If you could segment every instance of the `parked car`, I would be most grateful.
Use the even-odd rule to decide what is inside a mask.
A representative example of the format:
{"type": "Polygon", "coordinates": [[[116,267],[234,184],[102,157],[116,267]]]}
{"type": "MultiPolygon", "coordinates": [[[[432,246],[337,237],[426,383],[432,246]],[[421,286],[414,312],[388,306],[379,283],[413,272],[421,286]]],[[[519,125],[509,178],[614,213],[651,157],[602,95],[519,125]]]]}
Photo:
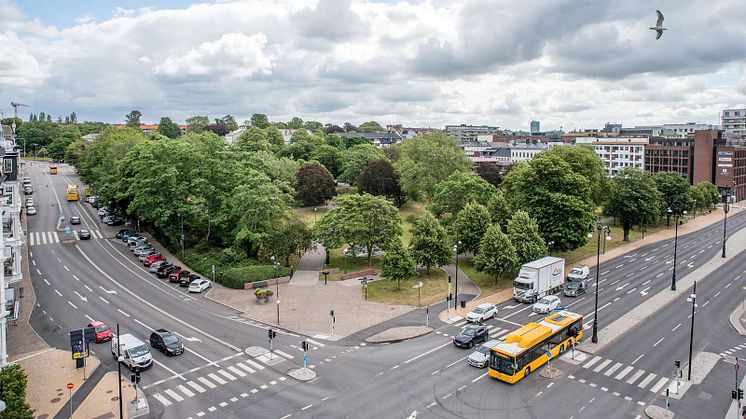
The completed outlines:
{"type": "Polygon", "coordinates": [[[136,247],[133,250],[134,255],[139,257],[140,255],[149,253],[149,252],[154,250],[152,244],[148,243],[147,244],[143,244],[136,247]]]}
{"type": "Polygon", "coordinates": [[[478,368],[484,368],[489,364],[490,350],[491,348],[496,346],[500,342],[497,340],[489,340],[476,349],[473,353],[468,356],[467,360],[468,364],[478,368]]]}
{"type": "Polygon", "coordinates": [[[141,234],[134,232],[126,232],[128,233],[124,233],[121,238],[123,242],[128,242],[129,239],[132,238],[142,237],[141,234]]]}
{"type": "Polygon", "coordinates": [[[188,292],[193,293],[200,293],[206,290],[211,287],[211,282],[205,279],[199,279],[194,281],[189,285],[188,292]]]}
{"type": "Polygon", "coordinates": [[[30,198],[26,198],[25,204],[27,207],[30,206],[34,206],[35,204],[35,203],[34,199],[29,197],[30,198]]]}
{"type": "Polygon", "coordinates": [[[549,295],[544,297],[538,301],[533,305],[533,311],[536,313],[545,314],[559,307],[561,303],[559,297],[553,295],[549,295]]]}
{"type": "Polygon", "coordinates": [[[97,209],[101,208],[102,205],[100,201],[96,200],[93,200],[91,203],[92,207],[97,209]]]}
{"type": "Polygon", "coordinates": [[[131,249],[135,247],[145,243],[149,243],[149,241],[144,237],[137,236],[133,237],[131,236],[128,240],[128,244],[131,249]]]}
{"type": "Polygon", "coordinates": [[[104,221],[107,225],[112,226],[120,225],[124,224],[124,219],[121,217],[117,215],[110,215],[107,220],[104,221]]]}
{"type": "Polygon", "coordinates": [[[70,219],[70,224],[72,225],[76,225],[81,224],[81,220],[79,216],[71,216],[70,219]]]}
{"type": "Polygon", "coordinates": [[[29,195],[33,194],[33,187],[29,186],[25,187],[24,188],[24,193],[25,195],[29,195]]]}
{"type": "Polygon", "coordinates": [[[128,229],[120,229],[115,235],[115,237],[119,239],[123,239],[123,236],[128,233],[132,233],[132,231],[128,229]]]}
{"type": "Polygon", "coordinates": [[[108,326],[104,323],[100,321],[92,321],[88,323],[87,327],[92,327],[95,331],[95,343],[101,343],[105,341],[109,341],[114,337],[108,326]]]}
{"type": "Polygon", "coordinates": [[[476,344],[487,341],[489,337],[488,329],[482,325],[468,325],[461,330],[457,335],[453,337],[453,342],[455,346],[465,348],[471,348],[476,344]]]}
{"type": "Polygon", "coordinates": [[[79,230],[78,235],[79,239],[82,240],[88,240],[91,238],[91,234],[88,230],[82,229],[83,230],[79,230]]]}
{"type": "Polygon", "coordinates": [[[155,250],[150,250],[152,251],[142,252],[138,255],[138,259],[142,262],[145,262],[146,259],[151,256],[158,257],[162,257],[161,253],[155,250]]]}
{"type": "Polygon", "coordinates": [[[158,253],[157,254],[149,255],[146,256],[143,261],[144,266],[150,266],[154,263],[160,261],[165,261],[165,257],[161,255],[163,254],[158,253]]]}
{"type": "Polygon", "coordinates": [[[26,209],[26,214],[30,216],[31,215],[36,215],[37,213],[36,208],[33,206],[27,206],[26,209]]]}
{"type": "Polygon", "coordinates": [[[182,274],[183,271],[185,275],[191,274],[192,273],[187,270],[183,270],[185,269],[178,268],[170,273],[168,279],[169,277],[169,282],[176,283],[178,283],[182,274]]]}
{"type": "Polygon", "coordinates": [[[168,356],[174,356],[182,354],[184,351],[184,345],[175,334],[165,329],[157,329],[151,333],[149,340],[152,348],[158,349],[168,356]]]}
{"type": "Polygon", "coordinates": [[[569,281],[565,283],[564,290],[564,296],[576,297],[587,292],[587,280],[581,280],[579,281],[569,281]]]}
{"type": "MultiPolygon", "coordinates": [[[[182,287],[189,287],[191,283],[197,280],[201,279],[202,278],[198,275],[194,273],[189,273],[186,275],[180,275],[179,278],[179,286],[182,287]]],[[[189,272],[187,271],[182,271],[185,272],[189,272]]]]}
{"type": "MultiPolygon", "coordinates": [[[[344,250],[344,254],[349,256],[354,254],[354,257],[368,257],[368,252],[366,246],[357,246],[353,248],[355,249],[347,248],[344,250]]],[[[379,247],[374,245],[372,248],[371,255],[372,257],[376,257],[380,256],[385,252],[379,247]]]]}
{"type": "Polygon", "coordinates": [[[103,217],[109,214],[108,209],[105,207],[100,207],[98,211],[98,215],[99,217],[103,217]]]}
{"type": "Polygon", "coordinates": [[[467,321],[480,323],[489,318],[497,316],[497,308],[495,304],[489,303],[483,303],[473,308],[465,317],[467,321]]]}
{"type": "Polygon", "coordinates": [[[172,266],[172,264],[164,259],[164,260],[153,262],[149,267],[149,271],[152,273],[157,273],[162,267],[166,268],[164,267],[172,266]]]}
{"type": "Polygon", "coordinates": [[[175,270],[177,269],[181,269],[179,266],[171,264],[171,265],[163,267],[160,268],[157,272],[157,276],[160,278],[168,278],[171,273],[175,270]]]}

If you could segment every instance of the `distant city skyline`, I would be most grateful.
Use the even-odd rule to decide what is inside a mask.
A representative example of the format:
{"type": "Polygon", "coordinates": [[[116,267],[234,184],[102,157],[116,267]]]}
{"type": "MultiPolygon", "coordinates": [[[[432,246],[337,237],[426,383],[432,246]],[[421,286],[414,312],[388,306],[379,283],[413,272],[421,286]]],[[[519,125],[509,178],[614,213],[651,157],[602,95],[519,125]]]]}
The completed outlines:
{"type": "Polygon", "coordinates": [[[142,122],[155,123],[164,115],[181,124],[190,115],[207,115],[211,118],[232,114],[240,123],[254,113],[266,113],[272,121],[286,121],[294,117],[338,124],[374,120],[386,124],[441,128],[450,124],[490,125],[508,129],[530,131],[530,120],[541,121],[541,131],[601,128],[608,121],[627,126],[691,122],[719,124],[721,109],[746,107],[746,29],[746,9],[736,0],[713,3],[697,0],[662,5],[669,33],[656,42],[647,28],[655,19],[655,7],[642,0],[619,3],[563,1],[533,2],[468,0],[399,2],[395,1],[309,0],[287,1],[260,0],[199,2],[186,0],[31,2],[0,0],[0,46],[0,110],[11,116],[10,100],[30,104],[19,115],[43,112],[63,116],[75,111],[81,120],[119,123],[132,108],[143,112],[142,122]]]}

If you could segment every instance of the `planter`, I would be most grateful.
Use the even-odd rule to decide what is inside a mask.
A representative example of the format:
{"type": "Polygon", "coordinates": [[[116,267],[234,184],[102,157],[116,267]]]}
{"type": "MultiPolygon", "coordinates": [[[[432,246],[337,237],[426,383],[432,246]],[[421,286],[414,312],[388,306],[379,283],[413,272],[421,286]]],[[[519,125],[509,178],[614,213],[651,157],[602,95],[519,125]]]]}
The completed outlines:
{"type": "Polygon", "coordinates": [[[265,298],[261,298],[257,297],[257,303],[260,304],[260,305],[265,303],[265,298]]]}
{"type": "Polygon", "coordinates": [[[271,301],[271,296],[267,296],[266,298],[265,296],[265,302],[268,303],[271,301]]]}

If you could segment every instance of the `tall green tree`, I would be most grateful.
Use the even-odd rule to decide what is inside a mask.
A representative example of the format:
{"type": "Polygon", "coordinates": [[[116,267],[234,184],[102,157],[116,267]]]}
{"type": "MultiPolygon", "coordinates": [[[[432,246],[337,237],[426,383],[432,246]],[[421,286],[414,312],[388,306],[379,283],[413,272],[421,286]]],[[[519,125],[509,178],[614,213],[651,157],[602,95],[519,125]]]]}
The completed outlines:
{"type": "Polygon", "coordinates": [[[365,133],[382,132],[385,130],[383,128],[378,122],[374,121],[367,121],[369,122],[365,122],[358,127],[358,131],[361,132],[365,133]]]}
{"type": "Polygon", "coordinates": [[[716,205],[720,202],[721,198],[720,194],[716,186],[710,182],[705,181],[700,183],[696,185],[701,191],[704,196],[708,202],[708,206],[714,209],[716,205]]]}
{"type": "Polygon", "coordinates": [[[239,127],[238,124],[235,119],[236,118],[229,114],[222,118],[223,123],[224,123],[230,132],[236,131],[239,127]]]}
{"type": "Polygon", "coordinates": [[[661,195],[662,200],[661,213],[665,213],[669,207],[673,214],[682,214],[682,212],[690,208],[691,203],[690,188],[688,182],[677,172],[667,171],[656,173],[653,177],[657,188],[661,195]]]}
{"type": "Polygon", "coordinates": [[[177,124],[172,121],[170,117],[162,117],[158,125],[158,133],[172,139],[177,138],[181,135],[181,130],[177,124]]]}
{"type": "Polygon", "coordinates": [[[141,124],[141,120],[142,114],[139,110],[132,110],[132,111],[128,113],[125,117],[125,121],[126,126],[131,127],[139,128],[141,124]]]}
{"type": "Polygon", "coordinates": [[[3,384],[0,390],[0,400],[4,401],[6,406],[5,411],[0,413],[0,417],[4,418],[23,419],[32,419],[35,417],[34,412],[26,401],[25,398],[27,390],[28,377],[21,367],[15,363],[4,367],[0,371],[0,381],[3,384]]]}
{"type": "Polygon", "coordinates": [[[339,179],[348,184],[354,184],[362,172],[368,165],[371,161],[385,158],[384,152],[370,144],[361,144],[345,150],[342,156],[342,167],[339,179]]]}
{"type": "Polygon", "coordinates": [[[513,210],[523,209],[537,221],[542,236],[546,242],[553,241],[553,249],[564,251],[573,250],[586,244],[589,225],[596,219],[594,212],[596,207],[593,201],[588,180],[583,176],[572,171],[568,163],[556,155],[541,153],[527,163],[518,163],[503,180],[501,187],[513,210]]]}
{"type": "Polygon", "coordinates": [[[634,225],[644,226],[653,225],[660,215],[661,202],[661,195],[656,187],[656,183],[650,175],[634,168],[625,168],[619,172],[611,182],[610,195],[604,213],[615,217],[622,227],[625,241],[629,241],[629,232],[634,225]]]}
{"type": "Polygon", "coordinates": [[[309,162],[299,168],[296,177],[296,185],[295,187],[297,198],[306,206],[323,204],[327,200],[332,198],[336,192],[334,179],[327,169],[317,162],[309,162]]]}
{"type": "Polygon", "coordinates": [[[458,172],[454,172],[445,180],[437,184],[428,209],[436,216],[441,217],[447,214],[455,217],[467,203],[476,202],[482,205],[487,205],[491,197],[496,191],[495,187],[480,177],[472,173],[458,172]]]}
{"type": "Polygon", "coordinates": [[[518,265],[518,255],[509,237],[501,229],[499,225],[493,224],[488,228],[480,245],[479,253],[475,256],[474,263],[477,270],[488,273],[493,275],[495,284],[502,274],[508,272],[515,270],[518,265]]]}
{"type": "Polygon", "coordinates": [[[266,128],[270,125],[269,122],[267,115],[258,113],[256,113],[251,116],[250,122],[252,127],[256,127],[261,129],[265,129],[266,128]]]}
{"type": "Polygon", "coordinates": [[[400,290],[400,281],[408,279],[417,275],[416,264],[409,250],[403,247],[401,242],[397,237],[389,246],[381,261],[381,273],[382,277],[391,280],[397,281],[397,289],[400,290]]]}
{"type": "Polygon", "coordinates": [[[352,248],[358,246],[365,246],[368,256],[368,264],[371,265],[373,245],[378,245],[386,251],[395,240],[399,240],[402,233],[400,216],[396,208],[384,198],[374,196],[367,194],[358,195],[353,194],[340,196],[336,201],[337,207],[326,213],[322,219],[315,225],[315,237],[327,248],[337,248],[347,243],[352,248]]]}
{"type": "Polygon", "coordinates": [[[496,165],[490,164],[482,165],[475,166],[475,173],[480,177],[489,183],[496,187],[501,183],[504,175],[503,169],[496,165]]]}
{"type": "Polygon", "coordinates": [[[468,172],[471,168],[471,162],[454,139],[449,138],[441,133],[430,133],[416,139],[405,139],[400,146],[401,154],[395,165],[401,177],[402,190],[413,199],[426,200],[433,196],[437,184],[446,179],[454,172],[468,172]]]}
{"type": "Polygon", "coordinates": [[[498,224],[503,228],[507,228],[508,222],[512,216],[512,212],[509,206],[509,204],[502,191],[503,190],[497,190],[490,198],[487,204],[487,208],[491,216],[492,222],[498,224]]]}
{"type": "Polygon", "coordinates": [[[186,119],[187,129],[188,133],[198,133],[204,131],[205,127],[210,124],[210,119],[206,116],[196,115],[186,119]]]}
{"type": "Polygon", "coordinates": [[[312,231],[302,219],[297,215],[292,215],[273,229],[270,236],[263,246],[263,253],[267,255],[274,255],[279,258],[283,258],[285,262],[285,266],[290,266],[290,257],[295,255],[300,257],[301,254],[313,247],[313,235],[312,231]]]}
{"type": "Polygon", "coordinates": [[[459,252],[464,253],[470,252],[477,254],[479,250],[480,243],[491,222],[490,215],[486,207],[477,203],[473,202],[468,204],[461,210],[457,216],[453,226],[456,236],[455,241],[460,241],[459,252]]]}
{"type": "Polygon", "coordinates": [[[274,150],[280,150],[285,145],[283,136],[278,128],[273,126],[270,126],[265,129],[267,139],[272,146],[274,150]]]}
{"type": "Polygon", "coordinates": [[[445,229],[441,226],[437,219],[429,212],[425,213],[417,217],[412,225],[411,234],[410,250],[417,264],[425,267],[427,275],[429,275],[431,267],[439,267],[450,264],[452,259],[453,253],[451,248],[451,244],[445,229]]]}
{"type": "Polygon", "coordinates": [[[547,255],[547,248],[539,232],[538,225],[535,220],[530,217],[526,211],[516,211],[508,223],[507,228],[507,234],[516,251],[518,265],[538,259],[547,255]]]}
{"type": "Polygon", "coordinates": [[[289,123],[288,121],[288,128],[291,129],[295,130],[299,129],[304,128],[304,123],[302,119],[298,117],[293,117],[289,123]]]}
{"type": "Polygon", "coordinates": [[[378,159],[370,162],[357,179],[356,184],[360,193],[367,193],[378,196],[383,196],[392,200],[398,208],[406,202],[406,198],[401,189],[399,182],[399,177],[391,163],[384,159],[378,159]]]}
{"type": "Polygon", "coordinates": [[[555,155],[559,157],[568,164],[573,172],[582,176],[587,179],[593,201],[596,206],[602,205],[605,201],[609,188],[607,171],[603,162],[592,147],[588,145],[579,145],[570,147],[564,146],[551,148],[543,153],[550,155],[555,155]]]}
{"type": "Polygon", "coordinates": [[[262,129],[252,126],[242,132],[234,143],[234,147],[238,150],[246,152],[271,151],[272,147],[266,136],[266,132],[262,129]]]}
{"type": "Polygon", "coordinates": [[[310,153],[309,158],[320,163],[336,178],[340,175],[343,163],[343,159],[341,151],[338,149],[329,145],[324,144],[317,147],[310,153]]]}

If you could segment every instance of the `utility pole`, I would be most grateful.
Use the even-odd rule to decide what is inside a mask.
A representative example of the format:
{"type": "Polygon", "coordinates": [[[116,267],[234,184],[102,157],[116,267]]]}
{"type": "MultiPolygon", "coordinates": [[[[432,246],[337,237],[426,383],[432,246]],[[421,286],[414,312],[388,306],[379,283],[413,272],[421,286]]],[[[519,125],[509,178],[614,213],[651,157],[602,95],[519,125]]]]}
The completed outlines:
{"type": "Polygon", "coordinates": [[[121,371],[121,362],[122,358],[121,353],[121,345],[119,341],[120,332],[119,329],[119,325],[118,322],[116,326],[117,340],[117,356],[118,378],[118,389],[119,415],[120,419],[124,419],[123,412],[122,391],[122,387],[121,380],[122,382],[121,371]]]}

